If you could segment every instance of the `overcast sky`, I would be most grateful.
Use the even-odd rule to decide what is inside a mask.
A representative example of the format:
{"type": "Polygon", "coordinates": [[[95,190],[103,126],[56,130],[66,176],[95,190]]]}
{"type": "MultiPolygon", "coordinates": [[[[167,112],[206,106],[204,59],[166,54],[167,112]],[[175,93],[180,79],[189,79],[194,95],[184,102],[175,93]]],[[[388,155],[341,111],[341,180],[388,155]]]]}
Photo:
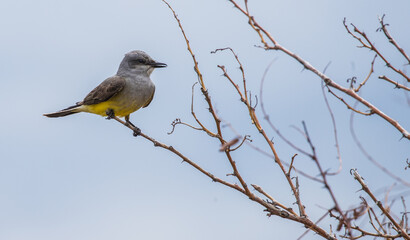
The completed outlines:
{"type": "MultiPolygon", "coordinates": [[[[73,105],[106,78],[114,74],[125,53],[136,49],[143,50],[156,60],[168,64],[167,68],[155,70],[151,77],[157,86],[155,96],[150,106],[131,115],[131,120],[147,134],[178,149],[206,169],[229,181],[234,182],[229,166],[215,139],[211,139],[203,133],[181,126],[170,136],[171,122],[176,118],[194,124],[190,111],[192,86],[197,80],[191,59],[172,13],[161,0],[80,1],[30,0],[0,1],[0,70],[2,113],[0,125],[0,239],[8,240],[177,239],[295,239],[306,230],[303,226],[276,217],[268,218],[262,208],[240,194],[213,182],[170,153],[157,148],[141,137],[134,138],[129,130],[117,123],[95,115],[83,113],[57,119],[47,119],[41,115],[73,105]]],[[[241,135],[251,134],[255,144],[266,147],[247,117],[245,108],[217,66],[223,64],[239,84],[242,79],[237,64],[228,52],[209,54],[213,49],[230,46],[235,50],[244,65],[251,95],[259,95],[260,83],[264,70],[274,60],[265,82],[263,101],[272,121],[281,132],[304,149],[309,149],[303,138],[292,126],[302,127],[301,121],[305,121],[324,167],[334,170],[338,167],[331,120],[322,96],[319,79],[283,54],[265,51],[254,46],[260,44],[258,37],[247,24],[247,19],[227,1],[169,0],[180,18],[191,43],[218,113],[225,124],[229,123],[241,135]]],[[[368,73],[373,55],[367,50],[355,48],[359,44],[347,34],[342,24],[344,18],[366,32],[393,62],[409,72],[402,58],[376,30],[379,26],[378,18],[384,14],[391,33],[405,50],[410,54],[410,1],[303,1],[249,0],[250,10],[259,22],[283,45],[303,57],[321,71],[331,61],[326,73],[341,85],[348,86],[346,79],[355,76],[362,81],[368,73]]],[[[344,208],[359,202],[359,186],[349,174],[349,169],[357,168],[380,197],[395,181],[370,164],[353,141],[349,129],[350,113],[341,102],[328,95],[336,120],[343,161],[343,172],[330,180],[344,208]]],[[[356,134],[371,155],[398,176],[409,181],[409,170],[404,171],[405,161],[410,155],[409,140],[402,140],[397,130],[377,116],[355,116],[356,134]]],[[[292,206],[291,193],[273,160],[245,146],[233,154],[240,170],[248,182],[262,186],[285,205],[292,206]]],[[[375,65],[376,70],[361,94],[410,130],[410,112],[403,92],[378,79],[377,75],[388,74],[402,82],[379,61],[375,65]]],[[[322,186],[300,177],[301,193],[311,219],[316,221],[332,203],[322,186]]],[[[261,121],[274,141],[281,158],[287,161],[297,152],[281,141],[260,116],[261,121]]],[[[198,115],[210,128],[214,129],[204,101],[197,87],[195,94],[195,108],[198,115]]],[[[315,175],[316,169],[310,160],[300,156],[295,165],[315,175]]],[[[409,190],[398,185],[391,196],[396,196],[409,190]]],[[[228,139],[237,135],[226,126],[223,130],[228,139]]],[[[326,230],[336,222],[328,221],[321,225],[326,230]]],[[[311,233],[305,239],[318,239],[311,233]]]]}

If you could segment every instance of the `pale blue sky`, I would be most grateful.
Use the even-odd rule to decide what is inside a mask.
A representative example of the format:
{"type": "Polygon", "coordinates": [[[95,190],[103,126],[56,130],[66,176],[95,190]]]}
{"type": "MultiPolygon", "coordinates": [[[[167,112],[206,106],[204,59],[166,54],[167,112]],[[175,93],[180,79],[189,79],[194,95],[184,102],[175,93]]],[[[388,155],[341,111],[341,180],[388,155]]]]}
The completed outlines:
{"type": "MultiPolygon", "coordinates": [[[[178,149],[208,170],[227,180],[235,180],[224,175],[231,172],[217,142],[198,132],[179,126],[174,134],[167,135],[175,117],[194,124],[190,114],[191,86],[196,80],[193,65],[178,27],[169,9],[160,0],[150,1],[135,0],[105,1],[5,0],[0,3],[0,79],[2,87],[3,116],[0,121],[0,239],[8,240],[179,239],[295,239],[306,230],[302,226],[276,217],[267,218],[262,208],[234,191],[212,182],[176,157],[141,138],[134,138],[129,130],[115,122],[90,114],[80,114],[58,119],[47,119],[41,114],[65,108],[80,100],[101,81],[115,73],[124,54],[135,49],[143,50],[156,60],[167,63],[168,67],[154,71],[152,78],[156,85],[156,95],[150,106],[131,115],[131,120],[147,134],[178,149]]],[[[276,59],[267,77],[264,90],[264,103],[276,127],[304,149],[309,149],[302,137],[290,126],[306,121],[324,168],[337,168],[331,121],[322,98],[319,79],[283,54],[265,51],[253,46],[260,44],[256,34],[248,27],[246,19],[227,1],[199,1],[175,0],[169,2],[178,13],[196,55],[218,113],[241,134],[251,134],[257,144],[265,147],[246,117],[246,111],[216,65],[225,65],[236,81],[241,80],[234,59],[227,53],[209,54],[214,49],[229,46],[236,50],[245,67],[250,91],[257,95],[263,71],[272,60],[276,59]]],[[[385,14],[389,29],[403,48],[410,52],[410,3],[404,0],[391,2],[383,1],[249,1],[250,9],[259,21],[283,45],[300,55],[321,71],[331,61],[327,74],[339,83],[346,85],[346,79],[356,75],[361,80],[367,75],[373,55],[366,50],[355,48],[358,44],[347,35],[342,23],[344,17],[366,32],[395,63],[405,63],[376,30],[378,26],[378,16],[385,14]]],[[[336,118],[344,166],[343,173],[330,179],[344,208],[359,202],[358,185],[349,174],[349,168],[357,168],[375,190],[390,186],[394,181],[369,164],[352,140],[349,130],[350,112],[340,102],[329,96],[336,118]]],[[[371,155],[400,177],[409,180],[409,170],[404,171],[405,160],[410,154],[409,141],[400,139],[400,133],[377,116],[356,117],[357,134],[371,155]]],[[[290,206],[292,202],[289,189],[272,160],[246,146],[233,154],[243,175],[248,181],[262,186],[276,198],[290,206]]],[[[376,77],[387,73],[381,62],[377,62],[375,72],[362,94],[408,129],[410,114],[403,93],[376,77]]],[[[309,215],[315,220],[323,214],[321,207],[331,207],[327,193],[320,186],[301,177],[301,192],[309,215]]],[[[263,123],[274,138],[280,157],[288,161],[295,152],[285,144],[263,123]]],[[[204,123],[211,125],[202,96],[196,91],[196,111],[204,123]]],[[[311,161],[300,156],[296,166],[316,173],[311,161]]],[[[224,128],[226,136],[235,136],[229,128],[224,128]]],[[[321,225],[326,229],[335,222],[326,222],[321,225]]],[[[311,233],[305,239],[316,239],[311,233]]]]}

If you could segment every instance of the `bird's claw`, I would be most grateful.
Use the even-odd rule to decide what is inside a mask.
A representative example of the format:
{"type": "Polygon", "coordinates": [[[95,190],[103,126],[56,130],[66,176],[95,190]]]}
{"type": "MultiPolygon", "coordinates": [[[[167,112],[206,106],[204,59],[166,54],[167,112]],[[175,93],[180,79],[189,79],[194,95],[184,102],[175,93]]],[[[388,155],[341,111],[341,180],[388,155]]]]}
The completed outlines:
{"type": "Polygon", "coordinates": [[[113,109],[107,109],[106,112],[107,118],[105,119],[109,120],[115,117],[115,114],[113,109]]]}
{"type": "Polygon", "coordinates": [[[140,135],[141,134],[141,130],[137,127],[134,127],[133,132],[133,136],[136,137],[140,135]]]}

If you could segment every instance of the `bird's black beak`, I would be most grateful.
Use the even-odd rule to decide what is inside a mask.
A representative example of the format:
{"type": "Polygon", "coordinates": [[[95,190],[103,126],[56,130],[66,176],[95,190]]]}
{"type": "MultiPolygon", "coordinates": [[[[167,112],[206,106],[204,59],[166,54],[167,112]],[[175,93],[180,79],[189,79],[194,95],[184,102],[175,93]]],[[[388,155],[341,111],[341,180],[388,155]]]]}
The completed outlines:
{"type": "Polygon", "coordinates": [[[156,68],[160,68],[167,67],[167,64],[158,62],[155,62],[149,65],[153,66],[152,67],[156,68]]]}

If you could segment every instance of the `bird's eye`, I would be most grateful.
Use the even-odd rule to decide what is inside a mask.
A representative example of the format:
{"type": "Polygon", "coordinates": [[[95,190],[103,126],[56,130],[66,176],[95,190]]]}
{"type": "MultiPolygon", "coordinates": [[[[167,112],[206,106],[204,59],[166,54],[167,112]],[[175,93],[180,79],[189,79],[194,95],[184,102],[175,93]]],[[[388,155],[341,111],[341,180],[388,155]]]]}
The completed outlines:
{"type": "Polygon", "coordinates": [[[146,64],[146,61],[143,59],[137,59],[133,60],[130,60],[128,63],[130,67],[136,67],[137,65],[141,65],[146,64]]]}

